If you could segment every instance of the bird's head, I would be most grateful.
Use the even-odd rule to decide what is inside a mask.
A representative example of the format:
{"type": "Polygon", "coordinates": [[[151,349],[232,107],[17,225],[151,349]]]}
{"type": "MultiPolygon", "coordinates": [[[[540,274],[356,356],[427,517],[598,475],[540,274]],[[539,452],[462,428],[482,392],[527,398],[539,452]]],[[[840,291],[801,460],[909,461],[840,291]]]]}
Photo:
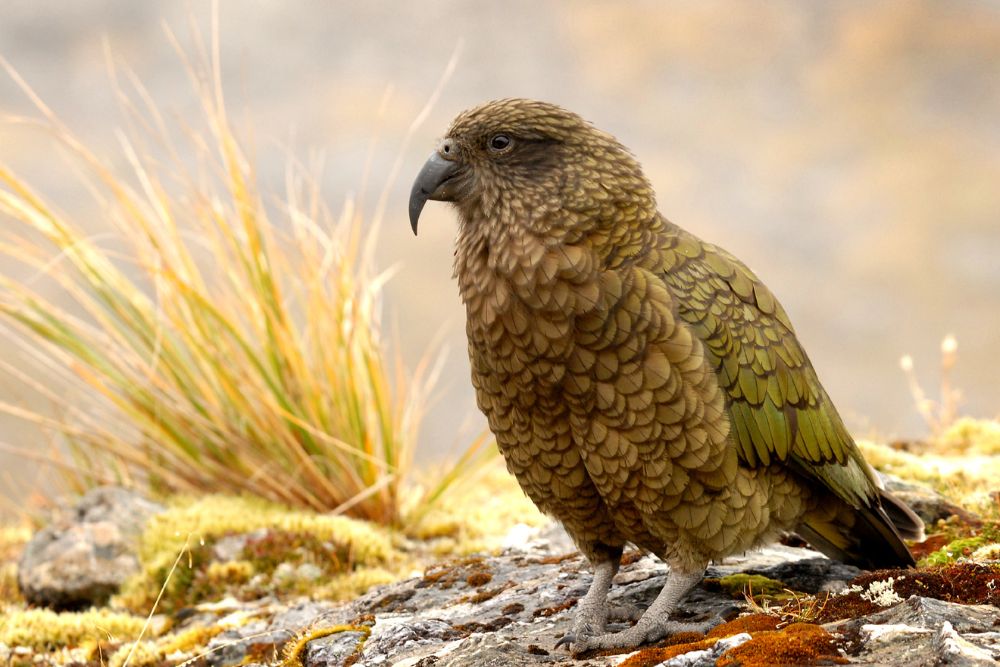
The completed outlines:
{"type": "Polygon", "coordinates": [[[566,228],[598,224],[602,221],[621,220],[623,211],[636,217],[655,215],[654,193],[635,158],[612,136],[600,131],[577,115],[553,104],[523,99],[507,99],[490,102],[459,114],[416,178],[410,195],[409,210],[411,226],[416,234],[419,216],[427,200],[446,201],[456,205],[463,224],[513,224],[550,229],[560,226],[566,228]]]}

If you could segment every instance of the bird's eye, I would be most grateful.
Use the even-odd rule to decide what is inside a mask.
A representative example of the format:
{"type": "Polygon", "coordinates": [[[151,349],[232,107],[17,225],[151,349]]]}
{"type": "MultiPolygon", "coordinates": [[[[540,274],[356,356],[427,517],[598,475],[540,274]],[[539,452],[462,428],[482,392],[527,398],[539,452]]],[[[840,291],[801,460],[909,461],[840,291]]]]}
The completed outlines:
{"type": "Polygon", "coordinates": [[[507,150],[513,143],[511,138],[505,134],[497,134],[490,138],[489,143],[489,148],[494,152],[502,152],[507,150]]]}

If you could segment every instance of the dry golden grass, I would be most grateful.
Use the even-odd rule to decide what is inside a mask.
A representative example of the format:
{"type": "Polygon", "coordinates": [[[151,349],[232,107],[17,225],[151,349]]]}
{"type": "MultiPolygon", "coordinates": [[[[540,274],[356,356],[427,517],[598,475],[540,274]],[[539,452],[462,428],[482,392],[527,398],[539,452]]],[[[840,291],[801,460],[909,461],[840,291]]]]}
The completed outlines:
{"type": "MultiPolygon", "coordinates": [[[[133,75],[127,74],[128,95],[116,84],[130,123],[121,134],[122,156],[131,169],[123,173],[85,147],[8,65],[7,70],[38,108],[40,122],[71,155],[112,230],[98,237],[88,236],[79,221],[57,209],[0,163],[0,252],[34,271],[41,280],[22,282],[0,275],[0,318],[11,340],[35,360],[44,378],[5,365],[5,370],[58,406],[60,416],[52,417],[4,403],[0,409],[36,422],[62,437],[71,457],[51,456],[75,489],[106,482],[147,485],[167,493],[249,493],[290,506],[343,513],[384,524],[401,523],[401,484],[411,471],[418,427],[435,373],[428,359],[410,374],[386,351],[380,319],[380,290],[388,275],[373,268],[372,255],[383,203],[367,221],[350,198],[334,216],[321,201],[315,176],[293,162],[287,170],[287,193],[273,200],[259,191],[251,159],[229,121],[221,90],[216,49],[201,49],[200,67],[185,61],[205,116],[170,124],[133,75]],[[93,396],[91,404],[72,403],[67,396],[93,396]],[[179,155],[197,155],[191,167],[179,155]]],[[[421,498],[432,502],[459,473],[451,473],[421,498]]],[[[461,464],[471,463],[484,448],[479,440],[461,464]]]]}

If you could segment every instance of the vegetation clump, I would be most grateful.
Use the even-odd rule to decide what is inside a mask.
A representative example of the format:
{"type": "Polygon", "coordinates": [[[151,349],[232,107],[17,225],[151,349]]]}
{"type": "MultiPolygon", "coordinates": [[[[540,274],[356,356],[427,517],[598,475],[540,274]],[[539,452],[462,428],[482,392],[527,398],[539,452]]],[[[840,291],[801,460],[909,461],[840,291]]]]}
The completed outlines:
{"type": "Polygon", "coordinates": [[[118,602],[137,612],[151,608],[161,587],[166,582],[159,608],[169,611],[228,595],[243,599],[270,593],[297,594],[319,591],[323,587],[345,582],[336,579],[356,575],[351,581],[355,594],[365,583],[364,571],[375,570],[374,581],[385,582],[384,568],[395,560],[391,534],[373,524],[344,517],[324,515],[286,507],[257,498],[215,495],[192,499],[177,499],[167,510],[151,519],[141,539],[139,552],[143,570],[123,587],[118,602]],[[309,581],[295,581],[294,576],[277,583],[272,579],[283,563],[286,569],[305,564],[313,565],[317,575],[309,581]],[[221,558],[214,553],[219,539],[235,535],[248,535],[234,558],[221,558]],[[178,553],[186,556],[178,561],[178,553]]]}
{"type": "Polygon", "coordinates": [[[770,667],[774,665],[818,665],[841,664],[850,662],[839,653],[836,639],[818,624],[796,623],[779,630],[759,631],[753,634],[750,640],[725,652],[717,661],[718,667],[770,667]]]}
{"type": "Polygon", "coordinates": [[[42,651],[60,648],[81,646],[87,642],[96,642],[118,641],[138,636],[145,622],[144,617],[103,609],[78,612],[55,612],[43,609],[30,609],[22,610],[10,609],[4,611],[0,625],[0,642],[9,646],[22,646],[42,651]]]}
{"type": "Polygon", "coordinates": [[[716,580],[719,586],[732,597],[740,599],[750,596],[759,602],[761,598],[776,599],[788,597],[787,586],[782,582],[764,576],[741,573],[736,573],[716,580]]]}

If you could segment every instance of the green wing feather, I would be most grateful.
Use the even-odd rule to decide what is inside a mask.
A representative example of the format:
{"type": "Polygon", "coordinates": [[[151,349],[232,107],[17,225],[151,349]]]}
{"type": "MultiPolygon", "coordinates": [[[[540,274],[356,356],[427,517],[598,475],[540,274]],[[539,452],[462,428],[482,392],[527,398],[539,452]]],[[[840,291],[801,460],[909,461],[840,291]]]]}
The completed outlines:
{"type": "Polygon", "coordinates": [[[818,480],[851,505],[868,505],[878,492],[869,469],[820,382],[786,314],[771,292],[747,267],[723,249],[702,242],[668,222],[664,250],[664,280],[676,297],[678,315],[703,343],[709,360],[727,397],[727,405],[733,437],[741,460],[749,467],[789,464],[809,477],[818,480]]]}

